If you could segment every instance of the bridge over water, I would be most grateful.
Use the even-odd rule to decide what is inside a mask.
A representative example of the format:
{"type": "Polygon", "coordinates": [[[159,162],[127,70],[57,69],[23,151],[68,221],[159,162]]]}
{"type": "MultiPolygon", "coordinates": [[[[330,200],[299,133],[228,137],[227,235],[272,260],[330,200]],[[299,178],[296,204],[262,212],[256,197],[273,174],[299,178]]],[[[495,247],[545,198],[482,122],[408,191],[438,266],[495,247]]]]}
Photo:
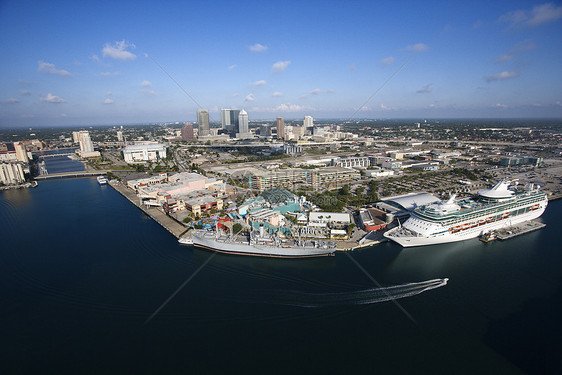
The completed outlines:
{"type": "Polygon", "coordinates": [[[63,178],[67,178],[84,177],[104,175],[107,173],[104,171],[73,171],[75,172],[70,172],[54,173],[45,175],[37,176],[33,179],[37,180],[58,179],[63,178]]]}

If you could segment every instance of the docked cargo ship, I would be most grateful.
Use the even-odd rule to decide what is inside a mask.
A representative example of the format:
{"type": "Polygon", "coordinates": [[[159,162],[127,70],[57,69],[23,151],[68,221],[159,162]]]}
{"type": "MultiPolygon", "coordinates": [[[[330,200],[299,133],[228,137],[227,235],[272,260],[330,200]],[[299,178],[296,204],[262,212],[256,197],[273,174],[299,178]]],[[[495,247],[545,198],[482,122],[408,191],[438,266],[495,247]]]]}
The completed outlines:
{"type": "Polygon", "coordinates": [[[478,237],[495,230],[538,218],[542,215],[548,203],[547,195],[535,184],[530,183],[523,186],[507,181],[501,181],[491,188],[480,190],[476,197],[456,199],[453,195],[449,200],[431,204],[415,209],[408,220],[404,224],[387,231],[383,236],[405,247],[410,247],[445,243],[465,240],[478,237]]]}
{"type": "Polygon", "coordinates": [[[190,244],[190,242],[195,246],[223,253],[245,255],[286,258],[299,258],[325,256],[333,255],[336,250],[336,243],[332,241],[314,240],[282,239],[275,235],[266,234],[262,227],[259,231],[252,231],[246,235],[239,235],[229,236],[219,230],[214,231],[202,230],[196,230],[191,232],[191,240],[185,239],[180,239],[180,243],[190,244]]]}

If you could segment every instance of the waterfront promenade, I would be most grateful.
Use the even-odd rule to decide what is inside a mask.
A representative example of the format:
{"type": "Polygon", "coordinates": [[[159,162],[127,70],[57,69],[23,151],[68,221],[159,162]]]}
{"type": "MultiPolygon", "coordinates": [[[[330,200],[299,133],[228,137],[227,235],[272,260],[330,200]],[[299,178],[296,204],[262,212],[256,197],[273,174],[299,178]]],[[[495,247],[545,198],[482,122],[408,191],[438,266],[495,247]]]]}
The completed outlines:
{"type": "Polygon", "coordinates": [[[189,230],[185,226],[158,209],[153,207],[148,207],[141,205],[136,194],[120,182],[111,181],[109,185],[113,188],[127,199],[150,217],[178,239],[189,230]]]}

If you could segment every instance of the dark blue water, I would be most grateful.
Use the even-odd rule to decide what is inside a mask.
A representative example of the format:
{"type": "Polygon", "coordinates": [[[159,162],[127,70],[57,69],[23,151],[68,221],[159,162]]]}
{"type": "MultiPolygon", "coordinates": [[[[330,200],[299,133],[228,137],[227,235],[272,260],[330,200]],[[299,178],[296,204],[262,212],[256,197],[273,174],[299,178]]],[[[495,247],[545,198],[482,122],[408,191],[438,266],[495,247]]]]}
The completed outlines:
{"type": "MultiPolygon", "coordinates": [[[[75,160],[71,159],[66,156],[62,156],[60,157],[49,157],[42,159],[45,161],[45,165],[49,174],[59,173],[64,172],[73,172],[86,170],[84,164],[79,160],[75,160]]],[[[68,152],[74,152],[74,149],[65,149],[64,150],[60,150],[46,151],[44,155],[68,152]]]]}
{"type": "Polygon", "coordinates": [[[3,374],[126,374],[193,374],[197,373],[338,374],[388,373],[473,374],[560,373],[562,366],[562,250],[560,244],[562,201],[551,202],[542,218],[547,228],[509,241],[485,244],[475,240],[455,244],[403,250],[392,242],[351,254],[381,285],[385,286],[449,277],[449,285],[397,301],[411,319],[393,301],[358,305],[346,302],[311,308],[300,307],[291,300],[312,294],[317,302],[339,292],[354,292],[375,287],[345,254],[320,259],[286,260],[217,255],[146,324],[147,320],[213,253],[179,245],[173,237],[108,186],[99,186],[94,178],[41,182],[37,188],[0,192],[0,226],[3,235],[0,256],[0,318],[1,323],[0,365],[3,374]]]}

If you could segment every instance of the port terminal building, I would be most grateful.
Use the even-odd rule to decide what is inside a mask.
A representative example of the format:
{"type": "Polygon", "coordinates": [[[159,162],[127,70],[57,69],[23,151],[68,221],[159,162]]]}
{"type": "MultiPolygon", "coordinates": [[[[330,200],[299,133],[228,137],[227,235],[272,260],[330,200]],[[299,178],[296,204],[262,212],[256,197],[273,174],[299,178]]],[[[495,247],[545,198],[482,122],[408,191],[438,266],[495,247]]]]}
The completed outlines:
{"type": "Polygon", "coordinates": [[[392,215],[392,218],[398,218],[400,219],[409,217],[411,212],[415,209],[419,207],[438,202],[440,199],[431,194],[421,192],[423,193],[412,193],[386,198],[378,202],[374,206],[378,209],[392,215]]]}

